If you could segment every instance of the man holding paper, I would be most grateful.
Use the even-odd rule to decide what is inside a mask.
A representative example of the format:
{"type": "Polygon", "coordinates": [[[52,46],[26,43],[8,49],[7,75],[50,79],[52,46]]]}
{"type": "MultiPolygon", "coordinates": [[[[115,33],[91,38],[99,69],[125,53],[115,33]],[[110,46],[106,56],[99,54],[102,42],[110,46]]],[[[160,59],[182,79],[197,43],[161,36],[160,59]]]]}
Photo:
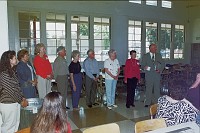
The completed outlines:
{"type": "Polygon", "coordinates": [[[164,62],[162,58],[161,54],[156,52],[157,51],[157,47],[156,44],[151,44],[149,47],[149,52],[143,55],[142,61],[141,64],[142,69],[145,71],[145,76],[146,90],[145,94],[146,96],[145,103],[145,107],[147,107],[151,104],[153,103],[157,103],[157,101],[160,96],[160,86],[161,74],[164,68],[164,62]]]}

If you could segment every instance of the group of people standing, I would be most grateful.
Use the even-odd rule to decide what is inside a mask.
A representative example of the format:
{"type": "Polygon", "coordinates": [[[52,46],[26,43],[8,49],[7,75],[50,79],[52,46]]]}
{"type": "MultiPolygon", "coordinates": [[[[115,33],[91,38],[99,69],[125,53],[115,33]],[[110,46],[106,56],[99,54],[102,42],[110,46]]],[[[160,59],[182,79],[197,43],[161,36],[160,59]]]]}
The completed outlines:
{"type": "MultiPolygon", "coordinates": [[[[81,93],[82,85],[82,80],[83,76],[81,71],[80,58],[80,52],[77,50],[72,51],[71,58],[72,56],[72,60],[68,68],[67,62],[65,57],[66,53],[65,47],[61,46],[57,48],[57,53],[58,55],[53,64],[53,69],[46,53],[45,45],[42,43],[40,43],[35,46],[34,57],[32,63],[29,59],[29,52],[25,49],[19,50],[16,57],[15,51],[10,50],[3,53],[1,57],[0,66],[0,125],[0,129],[2,133],[9,132],[16,132],[18,128],[20,119],[20,105],[24,107],[28,106],[28,101],[25,99],[37,97],[36,92],[38,90],[39,98],[43,99],[47,98],[47,94],[51,93],[51,80],[54,78],[57,84],[58,91],[62,97],[62,105],[66,109],[70,109],[66,105],[67,92],[68,84],[68,73],[70,76],[70,84],[72,91],[72,105],[74,110],[79,110],[78,106],[81,93]]],[[[99,104],[95,102],[97,86],[97,82],[99,78],[99,68],[97,60],[95,58],[95,52],[90,48],[87,52],[88,56],[83,63],[83,67],[85,72],[86,82],[86,105],[90,108],[99,104]]],[[[116,58],[116,51],[112,49],[108,53],[110,58],[105,61],[104,65],[106,73],[106,86],[107,100],[108,108],[117,107],[115,103],[115,93],[117,80],[120,72],[120,66],[118,61],[116,58]]]]}
{"type": "MultiPolygon", "coordinates": [[[[66,102],[67,97],[68,79],[68,73],[70,76],[70,85],[72,92],[72,105],[74,110],[79,110],[79,106],[78,106],[81,93],[83,78],[80,62],[80,52],[77,50],[72,51],[71,56],[72,60],[69,66],[68,65],[65,57],[66,53],[65,47],[61,46],[57,48],[57,53],[58,55],[53,64],[53,70],[46,53],[45,44],[40,43],[35,46],[35,56],[32,63],[29,60],[29,54],[27,50],[23,49],[18,52],[17,57],[20,63],[17,63],[16,55],[15,51],[10,50],[3,53],[1,57],[0,66],[0,130],[2,133],[9,132],[16,132],[19,126],[20,110],[20,106],[25,107],[28,105],[27,98],[32,98],[36,97],[36,87],[37,87],[39,98],[49,100],[53,97],[63,101],[59,102],[65,109],[69,109],[66,102]],[[57,84],[58,94],[51,94],[51,80],[54,78],[57,84]]],[[[140,79],[140,71],[141,67],[145,71],[146,90],[145,95],[146,97],[144,107],[147,107],[156,102],[160,96],[160,87],[161,73],[164,68],[164,63],[160,54],[156,52],[158,47],[154,44],[149,45],[149,52],[144,55],[140,64],[136,57],[136,51],[130,51],[130,57],[132,58],[126,60],[124,71],[124,82],[127,83],[127,92],[126,107],[130,108],[131,106],[135,107],[134,101],[135,89],[140,79]]],[[[86,105],[90,108],[99,104],[95,102],[97,91],[97,82],[99,78],[100,72],[97,60],[95,58],[95,54],[94,50],[90,49],[87,52],[88,57],[83,61],[83,68],[85,72],[86,96],[86,105]]],[[[115,99],[116,86],[120,71],[120,66],[115,49],[110,49],[108,52],[109,58],[104,61],[105,77],[107,108],[109,109],[116,108],[115,99]]],[[[47,107],[47,103],[43,103],[43,108],[47,107]]],[[[41,117],[37,117],[39,121],[41,117]]]]}

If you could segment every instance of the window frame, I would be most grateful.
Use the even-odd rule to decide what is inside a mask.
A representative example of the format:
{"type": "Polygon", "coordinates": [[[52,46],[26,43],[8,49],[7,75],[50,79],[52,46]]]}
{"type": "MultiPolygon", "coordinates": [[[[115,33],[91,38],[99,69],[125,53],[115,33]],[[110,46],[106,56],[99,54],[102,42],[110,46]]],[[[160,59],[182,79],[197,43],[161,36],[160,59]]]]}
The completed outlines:
{"type": "Polygon", "coordinates": [[[71,15],[71,24],[70,22],[71,29],[70,34],[71,32],[71,45],[72,51],[74,50],[78,50],[80,53],[80,62],[83,62],[87,57],[87,51],[89,50],[90,44],[90,16],[84,15],[71,15]],[[81,38],[80,25],[82,24],[86,24],[88,27],[87,32],[86,30],[88,38],[81,38]],[[77,29],[76,31],[72,31],[72,24],[76,24],[78,26],[76,27],[77,29]],[[81,44],[78,46],[76,47],[78,48],[72,48],[76,46],[74,45],[73,45],[73,41],[77,41],[75,42],[81,44]],[[83,46],[81,45],[82,43],[83,41],[87,41],[87,46],[83,46]],[[72,32],[76,32],[77,38],[73,38],[72,33],[72,32]],[[81,18],[87,18],[87,21],[82,21],[81,18]],[[72,20],[72,18],[74,19],[78,19],[76,20],[72,20]],[[73,18],[76,17],[78,18],[73,18]],[[78,38],[79,35],[79,40],[78,38]],[[84,49],[86,50],[81,50],[84,49]]]}
{"type": "Polygon", "coordinates": [[[136,58],[139,59],[141,58],[142,48],[142,24],[143,22],[139,20],[128,19],[130,20],[128,20],[128,57],[130,57],[130,51],[132,50],[136,50],[137,54],[136,58]],[[136,47],[132,46],[134,47],[129,47],[130,42],[134,43],[134,41],[137,42],[139,41],[140,43],[140,47],[136,47]],[[140,28],[140,34],[134,34],[136,33],[135,30],[136,30],[135,28],[140,28]],[[135,33],[130,33],[130,30],[129,28],[134,28],[134,32],[135,33]],[[138,39],[137,41],[136,36],[136,35],[140,35],[140,40],[138,39]],[[130,37],[129,35],[131,34],[132,34],[132,35],[134,39],[130,39],[129,37],[130,37]],[[132,25],[130,24],[131,20],[134,24],[132,25]],[[137,26],[136,22],[139,22],[140,24],[140,25],[138,24],[137,26]],[[139,52],[135,49],[140,49],[140,50],[139,52]]]}
{"type": "Polygon", "coordinates": [[[47,14],[46,12],[46,24],[45,22],[46,30],[46,43],[47,41],[46,48],[47,53],[50,63],[53,63],[57,56],[57,54],[56,49],[60,46],[62,46],[66,47],[66,38],[67,30],[66,25],[67,27],[66,22],[67,21],[66,18],[67,18],[65,13],[48,12],[47,14]],[[58,26],[56,25],[60,23],[61,25],[61,21],[64,25],[63,31],[64,35],[61,35],[64,37],[58,37],[57,35],[58,31],[62,31],[60,30],[57,30],[58,26]],[[48,31],[54,32],[54,35],[56,36],[49,37],[48,35],[48,31]],[[48,30],[48,27],[52,28],[51,26],[47,26],[48,24],[52,24],[51,23],[54,25],[54,29],[52,29],[48,30]],[[55,16],[55,17],[51,19],[48,20],[48,15],[50,15],[51,14],[55,16]],[[61,16],[62,14],[63,20],[57,18],[57,16],[61,16]],[[59,41],[63,41],[63,45],[60,45],[59,42],[59,41]],[[55,53],[50,53],[49,49],[53,50],[51,52],[53,51],[55,53]],[[52,39],[52,43],[54,43],[56,43],[51,45],[49,41],[51,41],[52,39]],[[56,48],[54,49],[51,48],[56,48]],[[54,42],[53,41],[54,39],[54,42]]]}
{"type": "MultiPolygon", "coordinates": [[[[95,16],[94,15],[93,22],[93,36],[94,46],[95,56],[97,61],[106,61],[104,60],[108,58],[108,52],[110,48],[111,44],[111,17],[95,16]],[[96,32],[95,26],[99,26],[101,27],[101,31],[100,32],[96,32]],[[103,30],[102,26],[109,27],[107,30],[108,30],[108,32],[104,31],[103,30]],[[103,37],[103,34],[108,34],[108,39],[104,39],[103,37]],[[97,34],[99,33],[101,37],[99,38],[95,38],[95,34],[97,33],[97,34]],[[99,22],[95,22],[95,18],[102,20],[99,22]],[[108,47],[107,44],[104,46],[101,45],[104,43],[108,42],[106,43],[108,43],[108,47]],[[107,20],[108,22],[109,23],[103,22],[103,19],[107,20]],[[100,43],[99,47],[96,42],[100,42],[100,43]],[[101,50],[96,50],[98,48],[101,50]],[[103,48],[106,47],[108,48],[103,48]]],[[[107,35],[104,36],[105,37],[107,35]]]]}

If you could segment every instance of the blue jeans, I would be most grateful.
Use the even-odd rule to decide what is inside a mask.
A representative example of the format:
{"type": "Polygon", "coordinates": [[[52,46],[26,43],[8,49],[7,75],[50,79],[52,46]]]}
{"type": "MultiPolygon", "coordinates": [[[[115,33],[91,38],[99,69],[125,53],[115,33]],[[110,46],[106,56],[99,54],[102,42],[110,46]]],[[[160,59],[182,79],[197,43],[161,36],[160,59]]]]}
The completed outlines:
{"type": "Polygon", "coordinates": [[[116,88],[117,80],[105,79],[106,92],[107,106],[110,106],[114,104],[115,102],[115,94],[116,88]]]}

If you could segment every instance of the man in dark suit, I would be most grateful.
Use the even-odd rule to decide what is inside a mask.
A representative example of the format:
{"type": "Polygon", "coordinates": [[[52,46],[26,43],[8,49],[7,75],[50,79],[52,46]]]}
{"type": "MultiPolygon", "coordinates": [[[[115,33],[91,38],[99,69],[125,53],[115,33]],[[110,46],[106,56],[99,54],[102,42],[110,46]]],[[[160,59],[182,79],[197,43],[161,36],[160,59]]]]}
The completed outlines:
{"type": "Polygon", "coordinates": [[[145,94],[146,96],[145,103],[145,107],[147,107],[152,103],[157,103],[157,101],[160,96],[160,86],[161,74],[164,68],[164,62],[162,58],[161,54],[156,52],[157,51],[157,47],[156,44],[151,44],[149,47],[149,52],[144,55],[143,56],[141,66],[142,68],[145,72],[146,90],[145,94]]]}

